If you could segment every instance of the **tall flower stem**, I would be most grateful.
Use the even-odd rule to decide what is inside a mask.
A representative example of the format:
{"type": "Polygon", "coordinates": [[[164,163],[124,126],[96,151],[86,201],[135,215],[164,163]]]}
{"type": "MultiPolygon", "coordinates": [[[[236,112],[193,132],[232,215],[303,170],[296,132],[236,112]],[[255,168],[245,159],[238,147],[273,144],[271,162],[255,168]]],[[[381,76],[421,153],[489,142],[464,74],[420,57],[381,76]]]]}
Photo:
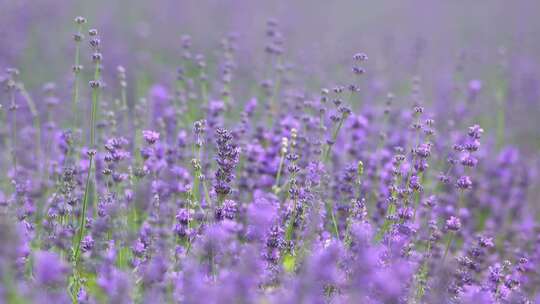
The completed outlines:
{"type": "Polygon", "coordinates": [[[444,262],[446,258],[449,251],[449,249],[453,241],[455,234],[453,231],[451,232],[450,232],[445,248],[444,254],[442,260],[444,262]]]}
{"type": "Polygon", "coordinates": [[[279,186],[280,184],[280,180],[282,173],[285,157],[287,152],[288,144],[288,138],[283,136],[282,140],[280,152],[280,159],[276,176],[275,182],[273,188],[274,194],[278,194],[280,190],[279,186]]]}
{"type": "Polygon", "coordinates": [[[82,39],[82,33],[81,35],[82,27],[82,23],[78,23],[78,31],[75,35],[75,62],[73,67],[74,81],[72,97],[72,114],[73,112],[72,123],[74,129],[79,125],[78,115],[79,117],[79,85],[80,79],[79,75],[81,70],[80,59],[80,43],[82,39]]]}
{"type": "Polygon", "coordinates": [[[100,78],[99,64],[96,64],[96,67],[94,75],[94,80],[93,85],[97,87],[93,87],[92,94],[92,101],[90,128],[91,126],[90,133],[90,146],[91,148],[95,148],[96,136],[96,129],[97,111],[99,99],[99,76],[100,78]]]}
{"type": "MultiPolygon", "coordinates": [[[[86,219],[86,214],[88,206],[90,187],[91,189],[91,182],[94,178],[95,181],[95,169],[94,162],[95,150],[92,150],[88,153],[89,157],[89,166],[87,174],[81,212],[79,222],[79,229],[76,241],[76,247],[74,255],[75,264],[78,265],[80,253],[80,248],[81,242],[84,236],[85,223],[86,219]]],[[[98,88],[93,88],[92,97],[91,125],[90,145],[93,149],[95,146],[95,128],[96,112],[98,100],[98,88]]],[[[100,75],[97,72],[96,75],[100,75]]]]}
{"type": "Polygon", "coordinates": [[[325,151],[323,154],[323,161],[324,163],[328,162],[332,148],[333,144],[336,141],[340,130],[346,117],[344,114],[339,121],[337,125],[332,134],[331,140],[332,142],[332,144],[328,143],[325,151]]]}
{"type": "MultiPolygon", "coordinates": [[[[90,120],[90,139],[88,155],[89,157],[89,166],[87,174],[81,212],[79,222],[79,228],[78,235],[76,240],[74,257],[75,265],[78,265],[80,254],[80,248],[84,233],[86,217],[86,213],[88,208],[88,203],[90,199],[90,191],[92,191],[92,200],[95,205],[96,201],[96,171],[94,163],[94,159],[96,152],[96,123],[99,99],[100,77],[100,66],[101,54],[96,53],[93,55],[95,63],[94,80],[90,82],[90,84],[92,91],[92,102],[90,120]]],[[[93,208],[95,213],[96,208],[93,208]]]]}
{"type": "Polygon", "coordinates": [[[88,169],[86,180],[85,189],[83,197],[82,208],[79,221],[80,225],[75,244],[76,245],[74,253],[74,257],[75,265],[79,266],[78,265],[80,253],[81,242],[83,238],[86,218],[86,214],[87,210],[90,184],[91,176],[93,161],[93,156],[94,155],[90,154],[90,166],[88,169]]]}

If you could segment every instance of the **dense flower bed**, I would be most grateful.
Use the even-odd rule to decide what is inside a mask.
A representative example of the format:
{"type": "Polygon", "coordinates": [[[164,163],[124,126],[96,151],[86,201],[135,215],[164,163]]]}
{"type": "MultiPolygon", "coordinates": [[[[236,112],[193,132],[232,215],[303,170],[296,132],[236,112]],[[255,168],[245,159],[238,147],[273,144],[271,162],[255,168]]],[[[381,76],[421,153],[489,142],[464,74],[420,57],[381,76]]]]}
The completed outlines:
{"type": "MultiPolygon", "coordinates": [[[[236,76],[236,36],[223,39],[217,60],[208,62],[194,51],[188,36],[182,37],[182,63],[173,82],[152,84],[142,95],[133,93],[129,67],[118,66],[113,81],[103,81],[104,64],[99,30],[89,27],[84,17],[75,18],[73,85],[66,91],[48,83],[41,92],[28,92],[17,69],[9,68],[2,78],[2,174],[0,190],[0,298],[9,303],[168,303],[536,303],[540,284],[540,228],[536,212],[537,160],[497,137],[499,133],[468,121],[475,119],[464,114],[460,122],[432,112],[422,91],[422,80],[414,77],[409,90],[390,94],[377,102],[366,102],[358,92],[377,89],[362,85],[371,61],[364,52],[351,55],[349,81],[319,89],[290,81],[291,69],[284,62],[284,45],[278,22],[268,21],[266,53],[269,68],[260,86],[252,89],[253,98],[244,101],[234,97],[234,84],[243,80],[236,76]]],[[[473,103],[483,84],[473,79],[461,93],[466,103],[473,103]]]]}

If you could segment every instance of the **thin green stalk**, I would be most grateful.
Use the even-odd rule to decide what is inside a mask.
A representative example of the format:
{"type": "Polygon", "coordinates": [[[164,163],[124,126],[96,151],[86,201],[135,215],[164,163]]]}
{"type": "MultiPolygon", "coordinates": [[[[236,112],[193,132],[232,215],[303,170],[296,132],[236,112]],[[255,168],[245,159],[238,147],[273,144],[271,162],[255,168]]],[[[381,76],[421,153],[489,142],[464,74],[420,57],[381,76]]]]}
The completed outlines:
{"type": "MultiPolygon", "coordinates": [[[[100,85],[101,87],[100,78],[100,63],[96,61],[95,68],[94,77],[94,81],[97,82],[97,86],[92,89],[92,98],[91,121],[91,129],[90,148],[97,150],[97,145],[96,141],[99,136],[98,136],[96,128],[96,124],[99,116],[99,109],[100,85]]],[[[97,181],[96,166],[90,166],[92,173],[91,175],[92,183],[90,186],[92,186],[92,202],[94,206],[93,211],[95,216],[97,210],[96,206],[97,200],[97,181]]]]}
{"type": "Polygon", "coordinates": [[[208,187],[205,181],[202,182],[202,183],[204,195],[205,195],[205,198],[209,205],[210,203],[211,205],[211,200],[209,192],[208,187]]]}
{"type": "MultiPolygon", "coordinates": [[[[297,201],[296,197],[293,201],[293,208],[291,216],[288,221],[285,234],[285,238],[287,242],[292,241],[295,228],[294,224],[299,214],[297,214],[297,201]]],[[[296,259],[295,255],[293,251],[288,249],[284,253],[282,257],[282,263],[286,271],[291,272],[295,269],[296,259]]]]}
{"type": "MultiPolygon", "coordinates": [[[[279,93],[281,85],[281,73],[282,72],[278,71],[278,75],[276,80],[276,84],[274,87],[274,89],[270,98],[270,108],[272,115],[269,115],[270,119],[272,117],[277,117],[278,111],[278,107],[276,103],[276,99],[279,93]]],[[[281,66],[282,58],[278,56],[277,60],[278,64],[278,67],[281,66]]]]}
{"type": "MultiPolygon", "coordinates": [[[[417,212],[419,205],[420,197],[420,193],[418,190],[414,192],[415,196],[414,198],[414,202],[413,219],[412,217],[413,222],[415,221],[417,212]]],[[[420,180],[422,180],[423,174],[424,173],[420,172],[419,177],[420,180]]]]}
{"type": "Polygon", "coordinates": [[[198,207],[202,209],[201,204],[202,199],[200,196],[200,189],[202,186],[203,193],[208,204],[212,203],[211,202],[209,193],[205,181],[201,181],[202,174],[201,161],[201,151],[200,147],[195,149],[199,152],[196,152],[197,158],[193,160],[194,172],[194,180],[192,189],[191,194],[193,200],[199,202],[198,207]]]}
{"type": "MultiPolygon", "coordinates": [[[[73,68],[74,78],[74,84],[72,100],[73,122],[73,128],[76,128],[79,124],[78,118],[79,112],[78,106],[79,100],[79,85],[80,63],[80,41],[76,41],[75,52],[75,64],[73,68]]],[[[78,33],[80,34],[82,30],[82,26],[80,23],[78,26],[78,33]]]]}
{"type": "Polygon", "coordinates": [[[464,191],[462,190],[460,190],[458,196],[458,213],[461,209],[465,208],[464,191]]]}
{"type": "MultiPolygon", "coordinates": [[[[381,228],[375,237],[375,241],[378,242],[382,239],[391,227],[393,223],[393,221],[388,219],[389,216],[394,214],[397,208],[396,204],[394,202],[390,202],[389,206],[388,206],[383,224],[381,228]]],[[[397,195],[396,191],[392,189],[391,192],[391,196],[394,200],[397,199],[397,195]]],[[[401,174],[396,181],[396,185],[400,185],[402,181],[401,174]]]]}
{"type": "MultiPolygon", "coordinates": [[[[210,192],[208,192],[208,187],[206,184],[206,180],[203,180],[202,183],[203,188],[204,196],[205,199],[208,204],[211,204],[212,202],[210,199],[210,192]]],[[[201,163],[202,161],[202,148],[200,148],[199,151],[198,158],[201,163]]],[[[202,164],[200,170],[199,168],[198,177],[201,178],[202,174],[202,164]]]]}
{"type": "Polygon", "coordinates": [[[498,74],[499,74],[499,82],[495,91],[495,99],[497,103],[496,124],[496,146],[499,151],[504,144],[505,136],[505,127],[506,115],[505,111],[506,105],[505,99],[507,92],[508,87],[507,82],[504,75],[504,70],[500,70],[498,74]]]}
{"type": "MultiPolygon", "coordinates": [[[[93,88],[92,93],[92,100],[91,119],[90,142],[90,146],[91,148],[95,148],[96,136],[96,125],[99,97],[99,92],[98,88],[93,88]]],[[[99,81],[100,74],[99,69],[99,63],[96,63],[96,66],[94,75],[94,79],[95,81],[99,81]]]]}
{"type": "Polygon", "coordinates": [[[330,213],[334,232],[339,241],[341,239],[340,236],[339,230],[335,214],[335,211],[332,205],[333,204],[331,204],[327,202],[327,209],[330,213]]]}
{"type": "MultiPolygon", "coordinates": [[[[203,103],[203,106],[206,106],[208,103],[208,87],[207,80],[202,80],[201,83],[201,95],[203,103]]],[[[228,98],[225,98],[225,106],[228,107],[229,107],[228,103],[227,102],[228,98]]],[[[203,73],[203,71],[200,72],[203,73]]]]}
{"type": "Polygon", "coordinates": [[[290,218],[287,225],[286,234],[286,241],[291,241],[294,230],[294,222],[296,218],[296,200],[294,200],[293,203],[293,210],[290,218]]]}
{"type": "MultiPolygon", "coordinates": [[[[331,138],[332,143],[335,143],[336,140],[340,130],[346,117],[344,116],[342,116],[342,117],[339,121],[332,135],[332,140],[331,138]]],[[[325,164],[328,160],[331,152],[332,146],[334,144],[328,144],[325,152],[323,155],[323,161],[325,164]]]]}
{"type": "Polygon", "coordinates": [[[125,74],[125,70],[122,69],[122,73],[120,75],[120,82],[119,84],[121,89],[120,92],[120,101],[121,103],[120,108],[121,106],[120,113],[120,118],[119,120],[121,124],[120,128],[127,122],[129,117],[128,114],[127,93],[127,82],[125,74]]]}
{"type": "Polygon", "coordinates": [[[382,240],[385,235],[391,227],[393,223],[394,222],[388,219],[389,216],[394,214],[396,210],[396,206],[394,203],[390,203],[387,209],[385,219],[381,228],[378,233],[375,237],[375,241],[377,241],[378,242],[382,240]]]}
{"type": "Polygon", "coordinates": [[[279,193],[280,189],[279,187],[281,175],[284,163],[285,157],[285,153],[281,153],[280,161],[279,162],[278,169],[274,186],[272,188],[274,189],[274,193],[279,193]]]}
{"type": "Polygon", "coordinates": [[[431,253],[431,241],[428,241],[428,246],[426,252],[427,252],[426,257],[420,268],[420,272],[419,272],[417,280],[416,301],[419,302],[421,301],[425,293],[425,286],[427,282],[429,270],[429,257],[431,253]]]}
{"type": "Polygon", "coordinates": [[[276,178],[275,186],[278,187],[279,187],[279,183],[283,166],[284,162],[285,156],[283,153],[280,158],[279,167],[278,165],[278,170],[276,178]]]}
{"type": "Polygon", "coordinates": [[[122,110],[125,112],[127,112],[128,107],[127,102],[127,96],[126,87],[122,85],[121,94],[122,110]]]}
{"type": "Polygon", "coordinates": [[[455,234],[453,231],[449,233],[449,236],[446,245],[445,250],[442,261],[444,262],[449,251],[449,249],[452,243],[455,236],[455,234]]]}
{"type": "MultiPolygon", "coordinates": [[[[86,179],[85,188],[82,205],[82,209],[79,222],[80,227],[79,228],[78,236],[76,242],[76,247],[74,256],[75,264],[78,265],[80,253],[80,248],[82,240],[84,233],[86,214],[88,206],[89,194],[92,180],[96,181],[95,180],[95,167],[93,163],[94,159],[95,151],[89,153],[89,166],[87,175],[86,179]]],[[[96,117],[96,113],[97,111],[99,94],[98,87],[94,87],[92,90],[92,104],[90,120],[90,148],[93,149],[96,147],[95,141],[96,117]]],[[[96,63],[96,68],[94,76],[94,80],[97,81],[99,80],[99,63],[96,63]]],[[[96,187],[93,187],[93,191],[96,191],[96,187]]],[[[95,204],[95,199],[93,201],[95,204]]]]}
{"type": "Polygon", "coordinates": [[[87,174],[85,188],[82,205],[82,210],[80,215],[79,224],[80,225],[76,241],[76,247],[75,251],[74,256],[75,265],[78,265],[80,253],[80,248],[82,240],[84,233],[88,200],[90,184],[93,161],[93,155],[90,155],[90,163],[87,174]]]}

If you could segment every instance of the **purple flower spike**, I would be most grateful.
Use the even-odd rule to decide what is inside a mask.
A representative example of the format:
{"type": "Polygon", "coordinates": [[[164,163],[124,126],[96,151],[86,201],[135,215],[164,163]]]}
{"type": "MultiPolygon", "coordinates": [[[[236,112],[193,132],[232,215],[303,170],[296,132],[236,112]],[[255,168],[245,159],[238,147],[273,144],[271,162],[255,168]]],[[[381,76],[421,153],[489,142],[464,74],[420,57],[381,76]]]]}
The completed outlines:
{"type": "Polygon", "coordinates": [[[149,130],[143,130],[142,132],[144,140],[150,145],[152,145],[159,140],[160,136],[161,135],[157,132],[149,130]]]}

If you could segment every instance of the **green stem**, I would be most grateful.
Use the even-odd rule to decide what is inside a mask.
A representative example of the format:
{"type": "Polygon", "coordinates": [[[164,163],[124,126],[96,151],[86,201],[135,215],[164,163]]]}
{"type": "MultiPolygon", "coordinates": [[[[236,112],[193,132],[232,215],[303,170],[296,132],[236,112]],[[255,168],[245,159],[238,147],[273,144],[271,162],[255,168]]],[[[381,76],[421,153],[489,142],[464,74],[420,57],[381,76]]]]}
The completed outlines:
{"type": "MultiPolygon", "coordinates": [[[[96,134],[96,124],[98,107],[99,97],[99,92],[98,88],[93,88],[92,93],[92,102],[91,117],[90,144],[90,148],[95,148],[96,134]]],[[[100,74],[99,69],[99,63],[96,63],[96,67],[94,75],[94,79],[95,81],[99,81],[100,74]]]]}
{"type": "Polygon", "coordinates": [[[339,121],[332,135],[332,140],[331,138],[332,144],[327,144],[327,148],[324,154],[323,155],[323,162],[325,163],[327,162],[330,155],[333,143],[337,140],[337,137],[345,119],[345,117],[342,117],[339,121]]]}
{"type": "Polygon", "coordinates": [[[273,191],[277,194],[278,191],[279,193],[279,184],[281,175],[284,162],[285,157],[285,153],[281,153],[281,155],[280,160],[276,177],[276,180],[273,188],[276,189],[273,191]]]}
{"type": "Polygon", "coordinates": [[[84,233],[88,200],[90,184],[93,161],[93,154],[90,157],[90,163],[87,174],[85,188],[82,205],[82,210],[80,215],[79,224],[80,225],[79,230],[76,241],[76,247],[74,255],[75,265],[78,265],[80,253],[80,247],[84,233]]]}
{"type": "Polygon", "coordinates": [[[449,249],[453,241],[455,234],[454,232],[450,232],[446,245],[445,250],[442,261],[444,262],[446,258],[449,251],[449,249]]]}
{"type": "MultiPolygon", "coordinates": [[[[415,191],[414,204],[413,218],[413,222],[415,221],[418,208],[420,199],[420,193],[419,191],[415,191]]],[[[419,179],[422,180],[423,174],[421,171],[419,174],[419,179]]]]}
{"type": "Polygon", "coordinates": [[[122,124],[122,125],[126,124],[126,123],[128,119],[128,108],[127,99],[126,84],[121,84],[121,106],[120,117],[120,121],[122,124]]]}
{"type": "Polygon", "coordinates": [[[389,215],[393,215],[396,210],[396,206],[394,203],[390,203],[387,209],[385,219],[381,228],[378,233],[375,237],[375,241],[379,242],[380,241],[382,240],[385,235],[391,227],[393,223],[394,222],[388,219],[389,215]]]}
{"type": "Polygon", "coordinates": [[[327,202],[327,209],[329,212],[331,216],[332,223],[334,231],[335,234],[339,241],[340,240],[341,240],[338,226],[335,214],[335,211],[333,207],[333,204],[331,204],[327,202]]]}
{"type": "Polygon", "coordinates": [[[428,241],[427,254],[425,259],[420,268],[420,271],[418,275],[417,284],[416,297],[416,301],[419,302],[421,301],[425,293],[425,286],[427,282],[429,270],[429,258],[431,251],[431,241],[428,241]]]}
{"type": "MultiPolygon", "coordinates": [[[[76,40],[75,55],[75,64],[73,74],[74,72],[74,84],[72,101],[73,111],[73,128],[77,127],[79,123],[78,118],[79,112],[78,108],[79,98],[79,77],[80,69],[79,71],[80,61],[80,42],[76,40]]],[[[78,33],[80,33],[82,29],[82,25],[78,25],[78,33]]]]}

